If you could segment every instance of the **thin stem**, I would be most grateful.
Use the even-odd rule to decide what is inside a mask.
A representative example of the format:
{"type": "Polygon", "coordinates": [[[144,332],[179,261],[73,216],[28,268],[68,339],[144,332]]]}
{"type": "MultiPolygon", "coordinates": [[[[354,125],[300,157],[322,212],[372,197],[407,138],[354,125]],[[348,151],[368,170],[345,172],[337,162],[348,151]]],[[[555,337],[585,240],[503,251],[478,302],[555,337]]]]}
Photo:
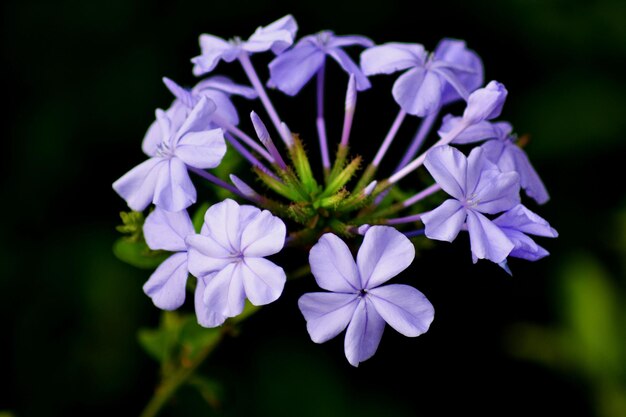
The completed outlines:
{"type": "Polygon", "coordinates": [[[439,113],[439,108],[429,114],[422,120],[419,128],[409,147],[407,149],[404,155],[394,172],[398,171],[408,164],[415,156],[421,147],[439,113]]]}
{"type": "Polygon", "coordinates": [[[292,141],[291,138],[287,138],[285,133],[281,127],[281,121],[264,88],[253,66],[247,53],[242,53],[239,57],[239,61],[242,65],[243,69],[257,93],[275,127],[285,144],[289,147],[292,141]]]}
{"type": "Polygon", "coordinates": [[[189,170],[204,178],[218,186],[227,190],[231,192],[240,197],[248,199],[249,198],[244,195],[235,187],[231,185],[212,174],[201,169],[192,167],[188,167],[189,170]]]}
{"type": "Polygon", "coordinates": [[[251,153],[235,138],[231,134],[227,133],[224,136],[229,143],[234,147],[236,151],[240,154],[254,166],[257,167],[267,174],[277,179],[279,179],[266,167],[251,153]]]}
{"type": "Polygon", "coordinates": [[[436,183],[427,188],[411,197],[403,202],[402,203],[403,207],[408,207],[414,204],[431,195],[440,190],[441,190],[441,186],[436,183]]]}
{"type": "Polygon", "coordinates": [[[381,146],[376,155],[372,163],[373,166],[378,167],[382,159],[386,153],[388,149],[396,135],[401,125],[404,120],[406,115],[405,111],[401,109],[395,119],[381,146]]]}
{"type": "Polygon", "coordinates": [[[408,216],[389,219],[385,223],[391,225],[397,224],[410,223],[420,221],[423,214],[424,213],[418,213],[420,214],[416,214],[408,216]]]}
{"type": "Polygon", "coordinates": [[[408,238],[411,238],[424,235],[425,233],[425,229],[418,229],[416,230],[402,233],[408,238]]]}
{"type": "Polygon", "coordinates": [[[330,170],[330,163],[327,140],[326,129],[324,115],[324,91],[325,69],[324,63],[319,69],[317,73],[317,115],[316,122],[319,139],[322,163],[325,174],[327,177],[330,170]]]}
{"type": "Polygon", "coordinates": [[[466,122],[461,122],[457,127],[449,132],[433,145],[426,151],[388,179],[388,186],[391,186],[422,165],[429,151],[436,147],[448,144],[458,136],[468,126],[466,122]]]}
{"type": "Polygon", "coordinates": [[[350,135],[356,104],[356,97],[357,95],[355,82],[355,78],[352,73],[349,80],[346,94],[345,107],[344,120],[340,145],[343,148],[347,147],[350,135]]]}
{"type": "Polygon", "coordinates": [[[261,155],[266,160],[271,163],[275,162],[273,158],[259,143],[244,132],[239,129],[235,126],[218,117],[214,116],[213,121],[219,126],[234,136],[238,138],[261,155]]]}
{"type": "Polygon", "coordinates": [[[213,343],[208,345],[189,363],[179,369],[163,382],[157,389],[154,395],[150,400],[140,415],[140,417],[155,417],[178,389],[182,385],[188,381],[198,367],[209,355],[219,343],[226,333],[226,329],[222,329],[219,336],[213,343]]]}

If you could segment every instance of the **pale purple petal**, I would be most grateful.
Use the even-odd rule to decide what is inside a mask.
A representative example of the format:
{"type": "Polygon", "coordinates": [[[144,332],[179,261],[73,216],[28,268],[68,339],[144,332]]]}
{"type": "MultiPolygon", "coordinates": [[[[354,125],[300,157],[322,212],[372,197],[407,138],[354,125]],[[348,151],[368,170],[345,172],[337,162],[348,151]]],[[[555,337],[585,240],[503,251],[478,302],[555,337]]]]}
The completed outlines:
{"type": "Polygon", "coordinates": [[[446,241],[450,242],[454,241],[461,229],[467,217],[467,211],[459,201],[454,199],[448,199],[435,209],[422,215],[421,219],[425,226],[425,235],[430,239],[446,241]]]}
{"type": "Polygon", "coordinates": [[[205,215],[205,224],[207,227],[207,234],[213,238],[218,243],[232,254],[238,253],[240,246],[240,206],[234,200],[226,199],[223,201],[213,205],[208,209],[205,215]]]}
{"type": "Polygon", "coordinates": [[[431,71],[427,71],[419,67],[410,70],[400,76],[393,85],[392,92],[394,98],[404,111],[410,114],[423,117],[439,108],[442,88],[443,86],[442,82],[438,75],[431,71]]]}
{"type": "Polygon", "coordinates": [[[275,54],[279,54],[292,45],[297,29],[297,24],[295,20],[291,15],[288,15],[264,27],[259,27],[249,39],[243,43],[242,48],[249,52],[262,52],[271,49],[275,54]]]}
{"type": "Polygon", "coordinates": [[[226,152],[226,145],[222,129],[207,130],[198,132],[191,132],[184,135],[179,141],[174,152],[177,158],[181,159],[187,165],[197,168],[204,169],[217,167],[221,162],[226,152]]]}
{"type": "Polygon", "coordinates": [[[194,64],[193,71],[194,75],[198,76],[212,71],[219,62],[225,55],[229,55],[227,52],[235,48],[235,47],[223,39],[209,34],[202,34],[199,39],[201,50],[201,55],[195,57],[190,61],[194,64]]]}
{"type": "Polygon", "coordinates": [[[501,215],[493,221],[497,225],[501,228],[505,228],[518,230],[524,233],[545,237],[557,237],[558,235],[557,231],[549,225],[547,221],[524,206],[520,204],[501,215]]]}
{"type": "Polygon", "coordinates": [[[196,102],[192,94],[189,90],[182,87],[172,80],[166,77],[163,77],[162,80],[165,85],[172,94],[184,105],[189,108],[193,108],[195,106],[196,102]]]}
{"type": "Polygon", "coordinates": [[[212,114],[207,127],[212,124],[214,119],[219,119],[224,121],[231,125],[236,126],[239,124],[239,117],[236,108],[227,94],[217,90],[210,89],[206,89],[199,95],[205,96],[215,103],[216,107],[214,114],[212,114]]]}
{"type": "Polygon", "coordinates": [[[278,56],[269,64],[270,76],[270,84],[276,87],[285,93],[292,96],[296,95],[302,88],[316,73],[323,64],[325,60],[325,53],[316,46],[299,43],[296,47],[278,56]]]}
{"type": "Polygon", "coordinates": [[[360,67],[356,64],[348,54],[342,50],[338,48],[328,49],[328,54],[337,62],[348,75],[354,75],[356,83],[357,90],[362,91],[367,89],[371,87],[371,84],[368,79],[362,71],[360,67]]]}
{"type": "Polygon", "coordinates": [[[203,300],[205,305],[211,310],[228,317],[234,317],[240,314],[243,310],[246,297],[243,282],[243,275],[241,270],[243,266],[241,262],[229,264],[212,278],[207,281],[203,300]]]}
{"type": "Polygon", "coordinates": [[[216,111],[216,106],[214,102],[204,95],[193,108],[180,128],[176,132],[174,140],[174,145],[178,144],[181,138],[185,135],[192,132],[200,132],[209,130],[209,125],[211,121],[211,115],[216,111]]]}
{"type": "Polygon", "coordinates": [[[163,166],[159,173],[155,188],[153,201],[156,206],[168,211],[181,211],[196,202],[196,191],[190,178],[185,165],[180,159],[174,157],[169,159],[163,166]]]}
{"type": "Polygon", "coordinates": [[[356,367],[362,362],[372,357],[375,353],[381,340],[385,325],[384,320],[365,296],[359,302],[352,317],[345,336],[344,347],[346,357],[351,365],[356,367]]]}
{"type": "MultiPolygon", "coordinates": [[[[459,134],[455,138],[451,143],[456,144],[465,144],[472,143],[484,140],[497,138],[498,134],[495,129],[493,124],[487,121],[483,121],[478,123],[471,125],[466,128],[459,134]]],[[[441,138],[458,127],[462,120],[462,117],[454,117],[448,113],[443,119],[441,128],[438,130],[438,134],[441,138]]]]}
{"type": "Polygon", "coordinates": [[[232,80],[224,76],[213,76],[200,81],[193,87],[192,92],[194,94],[199,95],[203,94],[206,90],[217,90],[230,95],[239,95],[249,99],[254,99],[258,97],[258,95],[255,90],[251,87],[234,83],[232,80]]]}
{"type": "Polygon", "coordinates": [[[488,259],[495,263],[499,263],[505,260],[514,247],[514,245],[501,229],[483,215],[473,210],[468,210],[467,217],[467,224],[470,240],[472,254],[478,259],[488,259]]]}
{"type": "Polygon", "coordinates": [[[286,280],[286,276],[283,269],[272,262],[263,258],[257,257],[245,257],[241,265],[239,270],[243,278],[243,284],[246,296],[254,306],[259,306],[268,304],[278,299],[282,293],[286,280]]]}
{"type": "Polygon", "coordinates": [[[198,278],[194,297],[195,310],[198,322],[202,326],[208,328],[213,328],[219,326],[224,323],[227,317],[214,311],[211,311],[204,303],[204,294],[206,287],[205,280],[208,281],[214,276],[210,276],[205,278],[198,278]]]}
{"type": "Polygon", "coordinates": [[[154,250],[165,250],[175,252],[186,251],[185,237],[194,234],[194,229],[190,218],[186,210],[178,212],[168,212],[157,207],[154,211],[149,214],[146,219],[143,226],[143,233],[148,247],[154,250]]]}
{"type": "Polygon", "coordinates": [[[509,255],[509,257],[514,257],[524,259],[530,261],[536,261],[549,255],[549,252],[539,245],[530,237],[520,231],[512,229],[503,228],[502,230],[505,234],[512,242],[514,244],[514,248],[509,255]]]}
{"type": "Polygon", "coordinates": [[[265,257],[279,252],[284,246],[286,235],[286,227],[283,221],[279,217],[273,216],[271,212],[264,210],[253,218],[245,227],[242,231],[241,238],[241,251],[245,257],[265,257]]]}
{"type": "Polygon", "coordinates": [[[150,158],[134,168],[113,183],[113,188],[127,203],[132,210],[139,211],[143,211],[153,200],[158,179],[163,171],[168,170],[167,166],[168,164],[167,160],[160,158],[150,158]]]}
{"type": "Polygon", "coordinates": [[[496,81],[491,81],[486,87],[475,90],[469,97],[467,105],[462,118],[468,123],[472,124],[498,117],[500,114],[508,93],[504,85],[496,81]]]}
{"type": "Polygon", "coordinates": [[[358,292],[362,287],[356,264],[348,247],[340,238],[333,234],[327,233],[322,236],[319,240],[312,248],[309,254],[309,262],[311,267],[311,271],[320,287],[327,290],[335,292],[354,293],[358,292]]]}
{"type": "Polygon", "coordinates": [[[424,165],[435,180],[448,194],[459,200],[465,199],[467,176],[467,159],[460,151],[455,148],[448,146],[439,146],[429,151],[424,161],[424,165]]]}
{"type": "Polygon", "coordinates": [[[357,255],[357,264],[361,279],[363,289],[369,289],[374,288],[394,277],[407,268],[413,261],[415,254],[415,248],[408,238],[394,228],[386,226],[372,226],[366,233],[357,255]]]}
{"type": "Polygon", "coordinates": [[[184,302],[185,298],[186,282],[188,277],[187,260],[187,252],[180,252],[174,254],[161,263],[161,264],[150,277],[143,287],[144,292],[150,297],[155,305],[161,309],[166,310],[174,310],[181,306],[184,302]]]}
{"type": "Polygon", "coordinates": [[[409,337],[415,337],[426,332],[434,318],[434,309],[432,305],[424,295],[419,291],[411,286],[398,284],[393,284],[376,288],[369,291],[368,297],[378,312],[387,323],[397,331],[402,334],[409,337]]]}
{"type": "MultiPolygon", "coordinates": [[[[182,103],[177,99],[172,102],[170,107],[164,112],[167,120],[168,128],[167,136],[164,138],[164,133],[159,121],[160,120],[155,120],[148,129],[142,143],[142,149],[146,155],[153,157],[156,156],[159,145],[164,141],[169,141],[170,137],[170,128],[175,131],[182,125],[190,110],[182,103]]],[[[161,114],[159,110],[156,114],[161,114]]]]}
{"type": "Polygon", "coordinates": [[[223,269],[229,264],[237,260],[232,255],[231,251],[223,246],[210,236],[196,235],[189,235],[185,240],[188,251],[188,267],[190,272],[197,277],[204,277],[217,272],[223,269]]]}
{"type": "Polygon", "coordinates": [[[338,36],[334,35],[326,45],[330,48],[336,48],[356,45],[366,47],[368,48],[374,46],[374,42],[368,38],[363,36],[353,35],[348,35],[338,36]]]}
{"type": "Polygon", "coordinates": [[[478,182],[474,190],[471,195],[472,208],[482,213],[493,214],[508,210],[520,203],[519,188],[519,175],[515,172],[507,172],[503,173],[498,170],[487,169],[482,171],[478,182]]]}
{"type": "Polygon", "coordinates": [[[394,43],[388,43],[367,49],[361,53],[360,62],[361,67],[365,75],[384,74],[390,74],[397,71],[414,67],[422,67],[426,60],[427,55],[422,44],[394,43]]]}
{"type": "MultiPolygon", "coordinates": [[[[434,52],[434,59],[437,61],[442,61],[449,65],[451,69],[458,68],[466,69],[463,71],[456,71],[457,78],[469,93],[480,87],[484,81],[484,71],[482,62],[480,58],[474,51],[467,49],[465,42],[460,40],[450,39],[443,39],[439,43],[434,52]]],[[[450,85],[445,85],[442,94],[442,105],[450,103],[460,98],[458,94],[450,85]]]]}
{"type": "Polygon", "coordinates": [[[358,304],[359,298],[357,294],[329,293],[307,293],[300,297],[298,301],[298,305],[307,323],[307,330],[313,342],[318,343],[323,343],[335,337],[347,327],[351,319],[358,304]]]}

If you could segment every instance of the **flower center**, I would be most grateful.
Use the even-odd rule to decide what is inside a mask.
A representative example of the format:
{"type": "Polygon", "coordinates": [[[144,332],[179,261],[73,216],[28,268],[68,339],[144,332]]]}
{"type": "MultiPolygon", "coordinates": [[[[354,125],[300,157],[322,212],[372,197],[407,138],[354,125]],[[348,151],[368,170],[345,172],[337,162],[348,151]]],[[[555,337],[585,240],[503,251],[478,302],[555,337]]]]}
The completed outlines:
{"type": "Polygon", "coordinates": [[[366,296],[368,292],[367,289],[361,289],[358,294],[361,298],[366,296]]]}
{"type": "Polygon", "coordinates": [[[156,156],[164,158],[171,158],[173,155],[173,150],[167,142],[167,141],[163,140],[157,147],[156,154],[156,156]]]}
{"type": "Polygon", "coordinates": [[[477,206],[480,201],[477,197],[477,196],[475,193],[468,196],[463,204],[464,207],[468,208],[472,208],[476,206],[477,206]]]}

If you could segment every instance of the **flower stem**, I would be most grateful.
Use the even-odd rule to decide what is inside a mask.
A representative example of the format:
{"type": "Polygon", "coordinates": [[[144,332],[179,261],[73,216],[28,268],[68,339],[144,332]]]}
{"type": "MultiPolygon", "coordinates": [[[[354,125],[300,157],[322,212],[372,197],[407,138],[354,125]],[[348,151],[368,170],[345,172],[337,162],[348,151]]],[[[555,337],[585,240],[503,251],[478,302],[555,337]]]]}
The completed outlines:
{"type": "Polygon", "coordinates": [[[388,149],[396,135],[400,127],[406,116],[406,112],[401,109],[395,119],[392,125],[376,155],[372,163],[375,167],[379,166],[388,149]]]}
{"type": "Polygon", "coordinates": [[[421,147],[426,137],[430,131],[434,122],[438,116],[439,110],[436,110],[429,114],[423,119],[417,132],[409,147],[406,151],[404,155],[394,172],[398,171],[408,164],[415,156],[421,147]]]}
{"type": "Polygon", "coordinates": [[[235,187],[231,185],[212,174],[205,171],[201,169],[192,167],[188,167],[189,170],[204,178],[218,186],[227,190],[240,197],[249,199],[244,195],[235,187]]]}
{"type": "Polygon", "coordinates": [[[279,133],[285,144],[289,147],[292,138],[287,138],[283,128],[281,128],[281,121],[264,88],[253,66],[247,53],[243,53],[239,56],[239,60],[246,74],[257,93],[276,129],[279,133]]]}
{"type": "Polygon", "coordinates": [[[328,150],[327,138],[324,114],[324,91],[325,69],[325,65],[322,65],[318,70],[316,79],[317,83],[317,115],[316,122],[319,139],[323,170],[325,178],[327,178],[330,172],[330,162],[328,150]]]}

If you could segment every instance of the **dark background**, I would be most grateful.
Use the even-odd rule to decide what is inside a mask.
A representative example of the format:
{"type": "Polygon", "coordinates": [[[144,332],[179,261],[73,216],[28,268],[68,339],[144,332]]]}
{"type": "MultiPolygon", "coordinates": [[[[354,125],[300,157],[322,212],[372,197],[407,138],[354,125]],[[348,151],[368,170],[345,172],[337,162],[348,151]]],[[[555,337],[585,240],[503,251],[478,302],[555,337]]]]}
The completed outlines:
{"type": "MultiPolygon", "coordinates": [[[[506,84],[510,94],[502,117],[532,138],[527,150],[553,197],[545,207],[528,206],[549,220],[561,235],[557,240],[540,240],[553,255],[536,263],[512,262],[513,279],[488,262],[471,265],[467,238],[423,252],[401,279],[416,286],[431,299],[438,313],[429,333],[415,339],[404,338],[388,327],[376,356],[354,370],[343,356],[343,336],[320,346],[310,341],[295,302],[298,296],[314,287],[309,280],[289,284],[280,300],[247,321],[240,336],[224,342],[202,369],[224,384],[222,411],[211,410],[193,390],[184,388],[162,415],[294,416],[457,415],[519,415],[626,416],[626,262],[626,191],[624,185],[626,113],[626,3],[620,0],[584,1],[547,0],[411,2],[394,1],[254,2],[43,1],[2,2],[2,86],[6,90],[1,158],[0,322],[2,326],[0,365],[0,416],[138,415],[158,381],[158,365],[142,351],[135,336],[139,328],[157,326],[159,313],[140,289],[149,274],[120,262],[111,253],[119,213],[126,205],[111,189],[112,182],[143,159],[139,145],[156,107],[166,107],[172,99],[159,80],[164,74],[186,85],[194,84],[189,58],[198,54],[197,36],[205,32],[225,37],[250,34],[255,29],[291,12],[300,24],[299,37],[323,29],[367,35],[378,43],[390,41],[420,42],[432,50],[441,37],[463,38],[484,59],[487,80],[496,79],[506,84]]],[[[376,77],[373,90],[360,96],[352,142],[369,157],[390,125],[397,110],[389,92],[393,77],[376,77]]],[[[273,92],[272,97],[282,116],[306,137],[315,137],[311,86],[295,101],[273,92]]],[[[338,134],[345,78],[332,64],[327,100],[331,139],[338,134]]],[[[216,72],[244,81],[239,67],[220,64],[216,72]]],[[[268,56],[253,57],[264,80],[268,56]]],[[[417,123],[413,121],[401,131],[406,141],[417,123]]],[[[240,100],[242,119],[251,107],[240,100]]]]}

